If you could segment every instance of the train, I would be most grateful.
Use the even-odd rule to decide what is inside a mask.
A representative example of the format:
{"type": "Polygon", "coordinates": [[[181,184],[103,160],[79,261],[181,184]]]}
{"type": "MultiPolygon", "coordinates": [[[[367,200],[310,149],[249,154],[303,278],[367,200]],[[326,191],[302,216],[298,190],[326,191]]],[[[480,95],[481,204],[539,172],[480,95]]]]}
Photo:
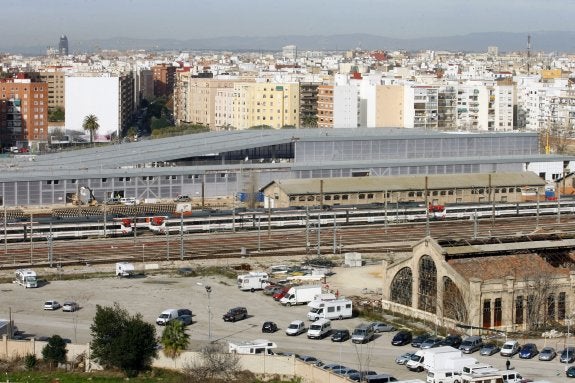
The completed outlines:
{"type": "Polygon", "coordinates": [[[564,199],[560,201],[547,201],[520,203],[434,205],[430,206],[411,204],[390,204],[386,207],[379,205],[330,207],[326,209],[263,209],[247,210],[243,209],[231,210],[195,210],[189,215],[170,214],[127,218],[112,218],[105,221],[99,216],[99,221],[63,220],[55,220],[51,222],[10,222],[4,227],[0,226],[0,243],[9,242],[91,238],[129,236],[151,233],[155,234],[206,233],[220,231],[262,230],[292,228],[307,228],[312,229],[323,226],[346,226],[350,225],[391,224],[440,220],[461,220],[545,215],[568,214],[575,214],[575,199],[564,199]]]}
{"type": "Polygon", "coordinates": [[[41,222],[19,222],[9,223],[5,226],[0,228],[0,242],[43,241],[52,240],[75,239],[103,237],[115,237],[128,236],[133,233],[133,219],[123,218],[121,219],[112,219],[106,222],[80,222],[82,221],[49,223],[41,222]]]}
{"type": "Polygon", "coordinates": [[[240,211],[226,214],[209,214],[204,212],[185,217],[161,216],[156,216],[149,220],[149,230],[155,234],[196,233],[219,231],[242,230],[260,230],[288,228],[313,227],[331,225],[341,226],[345,225],[388,224],[418,222],[429,220],[457,220],[546,215],[563,214],[575,214],[575,200],[551,201],[520,203],[477,204],[473,205],[431,205],[427,208],[423,205],[402,205],[384,207],[376,206],[358,208],[353,206],[324,209],[305,210],[301,209],[240,211]]]}

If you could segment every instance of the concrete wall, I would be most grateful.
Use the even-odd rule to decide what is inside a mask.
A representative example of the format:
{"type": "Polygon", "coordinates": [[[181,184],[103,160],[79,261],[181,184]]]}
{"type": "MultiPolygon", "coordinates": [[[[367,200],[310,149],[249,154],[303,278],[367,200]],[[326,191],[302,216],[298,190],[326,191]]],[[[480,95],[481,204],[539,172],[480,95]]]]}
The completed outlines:
{"type": "MultiPolygon", "coordinates": [[[[342,377],[298,360],[292,356],[239,355],[241,368],[252,372],[257,375],[277,375],[287,378],[297,376],[301,377],[303,382],[344,383],[349,381],[342,377]]],[[[42,350],[47,343],[33,340],[8,340],[5,335],[0,342],[0,359],[12,359],[25,356],[29,354],[35,354],[38,358],[42,358],[42,350]]],[[[178,370],[190,365],[199,359],[200,355],[198,352],[184,352],[175,360],[167,357],[160,351],[157,359],[153,360],[153,367],[178,370]]],[[[74,361],[78,355],[85,354],[89,359],[90,355],[89,344],[68,344],[68,361],[74,361]]],[[[86,371],[100,368],[96,363],[90,362],[85,365],[86,371]]]]}

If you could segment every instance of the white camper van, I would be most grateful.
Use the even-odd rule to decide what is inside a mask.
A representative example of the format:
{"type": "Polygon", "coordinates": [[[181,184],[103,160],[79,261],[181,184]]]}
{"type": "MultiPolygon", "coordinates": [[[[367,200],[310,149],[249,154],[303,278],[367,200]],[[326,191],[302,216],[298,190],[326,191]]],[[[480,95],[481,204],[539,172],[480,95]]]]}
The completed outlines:
{"type": "Polygon", "coordinates": [[[307,315],[308,319],[312,321],[315,321],[321,318],[332,319],[340,319],[351,318],[353,313],[353,304],[351,300],[347,299],[339,299],[337,300],[325,301],[319,302],[316,306],[311,308],[307,315]]]}
{"type": "Polygon", "coordinates": [[[133,275],[135,271],[134,265],[132,263],[126,262],[117,262],[116,265],[116,276],[121,277],[129,277],[133,275]]]}
{"type": "Polygon", "coordinates": [[[38,287],[37,278],[36,272],[30,269],[18,269],[15,273],[15,278],[14,283],[18,284],[27,288],[34,288],[38,287]]]}
{"type": "Polygon", "coordinates": [[[237,276],[237,282],[238,288],[243,291],[251,291],[260,290],[264,288],[270,284],[269,279],[269,275],[264,272],[249,272],[251,273],[237,276]]]}
{"type": "Polygon", "coordinates": [[[246,341],[235,343],[229,342],[229,353],[246,354],[250,354],[254,355],[259,354],[269,355],[273,355],[273,349],[277,348],[277,344],[268,340],[262,339],[257,339],[253,341],[246,341]]]}

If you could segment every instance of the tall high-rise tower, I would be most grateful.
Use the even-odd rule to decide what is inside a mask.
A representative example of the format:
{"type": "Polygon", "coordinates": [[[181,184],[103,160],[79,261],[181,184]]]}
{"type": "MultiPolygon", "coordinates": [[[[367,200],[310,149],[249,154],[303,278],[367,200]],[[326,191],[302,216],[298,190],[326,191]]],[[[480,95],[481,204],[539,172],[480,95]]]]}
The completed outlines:
{"type": "Polygon", "coordinates": [[[58,51],[59,51],[59,55],[68,55],[68,40],[65,34],[60,37],[59,44],[59,46],[58,51]]]}

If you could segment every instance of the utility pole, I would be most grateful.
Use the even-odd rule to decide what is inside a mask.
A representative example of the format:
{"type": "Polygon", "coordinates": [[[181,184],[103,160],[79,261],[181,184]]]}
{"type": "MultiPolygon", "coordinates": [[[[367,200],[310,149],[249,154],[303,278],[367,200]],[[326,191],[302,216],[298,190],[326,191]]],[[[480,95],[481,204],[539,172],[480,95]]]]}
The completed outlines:
{"type": "Polygon", "coordinates": [[[335,255],[337,251],[337,231],[336,216],[336,212],[334,212],[333,219],[333,254],[335,255]]]}
{"type": "Polygon", "coordinates": [[[320,257],[321,255],[321,249],[320,251],[321,243],[321,214],[318,213],[317,230],[317,256],[320,257]]]}
{"type": "Polygon", "coordinates": [[[183,225],[183,208],[182,211],[180,213],[180,259],[183,260],[184,258],[184,245],[183,232],[184,234],[183,225]]]}

